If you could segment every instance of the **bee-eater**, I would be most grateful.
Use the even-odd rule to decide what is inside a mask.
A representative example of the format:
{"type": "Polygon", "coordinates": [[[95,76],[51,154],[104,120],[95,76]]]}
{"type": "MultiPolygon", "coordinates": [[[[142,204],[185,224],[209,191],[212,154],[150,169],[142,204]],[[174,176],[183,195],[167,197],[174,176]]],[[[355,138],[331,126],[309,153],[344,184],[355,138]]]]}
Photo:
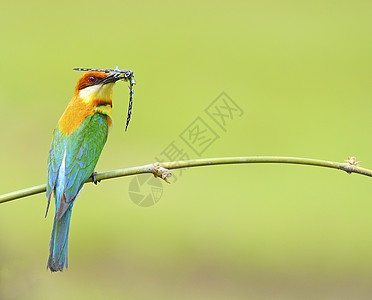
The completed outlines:
{"type": "Polygon", "coordinates": [[[124,78],[118,73],[92,72],[86,72],[80,78],[77,83],[74,94],[66,109],[59,120],[55,130],[51,146],[49,151],[47,187],[46,195],[48,199],[47,212],[49,207],[52,192],[54,193],[56,209],[50,243],[50,252],[47,266],[52,272],[61,271],[68,266],[68,259],[67,255],[69,227],[72,210],[75,201],[86,180],[94,173],[94,169],[98,160],[107,138],[108,130],[112,122],[111,118],[113,87],[116,81],[124,78]]]}

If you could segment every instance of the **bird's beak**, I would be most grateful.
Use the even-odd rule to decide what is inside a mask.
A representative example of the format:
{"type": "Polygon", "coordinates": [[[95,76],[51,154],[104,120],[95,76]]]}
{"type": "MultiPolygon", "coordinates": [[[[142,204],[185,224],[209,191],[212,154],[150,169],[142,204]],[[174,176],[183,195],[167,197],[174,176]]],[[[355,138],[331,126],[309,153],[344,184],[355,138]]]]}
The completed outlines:
{"type": "Polygon", "coordinates": [[[114,83],[119,80],[124,79],[124,80],[126,79],[124,75],[124,74],[113,72],[111,73],[109,73],[109,75],[102,79],[104,80],[102,82],[103,84],[114,83]]]}

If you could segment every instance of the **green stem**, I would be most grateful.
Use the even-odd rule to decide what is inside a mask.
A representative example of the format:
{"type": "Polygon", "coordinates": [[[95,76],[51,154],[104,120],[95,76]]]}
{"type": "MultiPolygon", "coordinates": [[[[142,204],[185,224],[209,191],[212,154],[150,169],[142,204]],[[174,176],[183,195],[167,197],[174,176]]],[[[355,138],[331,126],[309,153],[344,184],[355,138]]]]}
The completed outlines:
{"type": "MultiPolygon", "coordinates": [[[[291,157],[267,156],[246,156],[244,157],[233,157],[211,158],[199,159],[182,161],[168,162],[157,164],[152,164],[103,172],[96,174],[96,180],[99,181],[119,177],[148,173],[159,174],[154,170],[159,166],[166,169],[191,168],[189,167],[207,166],[227,164],[238,164],[261,163],[275,163],[292,164],[309,165],[336,169],[345,171],[348,173],[355,173],[367,176],[372,177],[372,170],[359,167],[357,163],[351,159],[344,163],[335,162],[323,160],[303,158],[291,157]]],[[[3,203],[35,194],[46,192],[46,184],[27,188],[9,193],[0,195],[0,203],[3,203]]],[[[87,182],[92,182],[92,178],[88,178],[87,182]]]]}

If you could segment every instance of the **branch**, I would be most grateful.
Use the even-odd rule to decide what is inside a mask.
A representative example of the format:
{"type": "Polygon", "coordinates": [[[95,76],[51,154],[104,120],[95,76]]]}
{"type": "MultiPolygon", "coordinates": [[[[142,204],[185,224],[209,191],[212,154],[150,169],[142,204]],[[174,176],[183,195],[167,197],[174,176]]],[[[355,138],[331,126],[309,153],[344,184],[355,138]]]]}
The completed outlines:
{"type": "MultiPolygon", "coordinates": [[[[347,161],[343,163],[314,159],[291,157],[269,156],[246,156],[244,157],[233,157],[211,158],[159,163],[157,163],[134,167],[114,170],[95,174],[95,178],[90,177],[87,182],[99,181],[119,177],[148,173],[152,173],[156,177],[160,177],[167,182],[167,178],[171,176],[169,169],[174,169],[216,165],[235,164],[264,163],[273,163],[292,164],[309,165],[336,169],[345,171],[350,174],[355,173],[367,176],[372,177],[372,170],[359,167],[359,162],[356,161],[355,157],[349,157],[347,161]]],[[[3,203],[35,194],[46,192],[46,184],[35,186],[5,194],[0,195],[0,203],[3,203]]]]}

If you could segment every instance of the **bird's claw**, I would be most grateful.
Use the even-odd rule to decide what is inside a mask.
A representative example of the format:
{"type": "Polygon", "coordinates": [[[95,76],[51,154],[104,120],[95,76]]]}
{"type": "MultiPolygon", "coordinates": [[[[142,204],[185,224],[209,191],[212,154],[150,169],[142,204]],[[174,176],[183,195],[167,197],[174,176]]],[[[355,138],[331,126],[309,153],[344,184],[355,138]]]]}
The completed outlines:
{"type": "Polygon", "coordinates": [[[92,176],[93,183],[96,185],[102,180],[97,180],[96,178],[97,172],[95,171],[94,170],[91,176],[92,176]]]}

